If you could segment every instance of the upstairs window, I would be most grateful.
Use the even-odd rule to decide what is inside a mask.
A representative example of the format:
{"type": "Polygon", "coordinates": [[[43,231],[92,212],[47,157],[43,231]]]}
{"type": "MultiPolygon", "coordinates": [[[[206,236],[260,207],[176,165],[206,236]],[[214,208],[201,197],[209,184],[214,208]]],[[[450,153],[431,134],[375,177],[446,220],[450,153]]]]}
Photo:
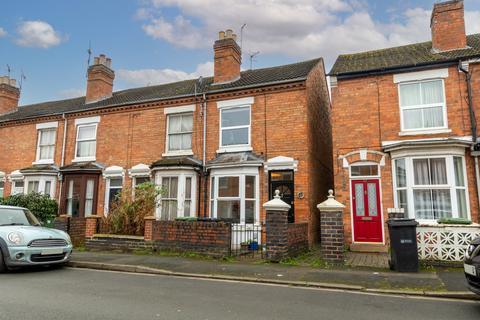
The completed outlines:
{"type": "Polygon", "coordinates": [[[96,138],[97,124],[90,124],[86,125],[79,125],[77,128],[76,151],[76,159],[95,159],[96,153],[96,138]]]}
{"type": "Polygon", "coordinates": [[[38,134],[37,157],[37,162],[53,162],[54,158],[55,145],[56,133],[55,127],[50,129],[44,129],[38,130],[38,134]]]}
{"type": "Polygon", "coordinates": [[[220,127],[221,145],[222,147],[235,146],[250,145],[250,127],[251,123],[250,114],[250,107],[240,107],[238,108],[230,108],[221,110],[221,129],[220,127]]]}
{"type": "Polygon", "coordinates": [[[401,116],[401,127],[402,131],[428,130],[435,129],[443,129],[447,128],[446,104],[445,101],[444,82],[441,78],[437,80],[430,80],[406,83],[399,84],[399,89],[401,116]]]}
{"type": "Polygon", "coordinates": [[[193,113],[186,113],[182,114],[173,114],[168,116],[168,129],[167,140],[168,152],[191,151],[192,147],[193,118],[193,113]]]}

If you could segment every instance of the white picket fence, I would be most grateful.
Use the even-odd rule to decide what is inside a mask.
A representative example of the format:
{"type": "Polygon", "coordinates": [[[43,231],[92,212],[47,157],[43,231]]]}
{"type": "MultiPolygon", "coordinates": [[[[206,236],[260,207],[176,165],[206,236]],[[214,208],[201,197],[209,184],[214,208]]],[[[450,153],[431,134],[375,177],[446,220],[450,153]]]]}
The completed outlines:
{"type": "Polygon", "coordinates": [[[424,260],[446,261],[451,262],[462,261],[465,256],[465,252],[467,247],[472,240],[480,235],[480,225],[448,225],[426,226],[421,225],[417,227],[417,239],[419,259],[424,260]]]}

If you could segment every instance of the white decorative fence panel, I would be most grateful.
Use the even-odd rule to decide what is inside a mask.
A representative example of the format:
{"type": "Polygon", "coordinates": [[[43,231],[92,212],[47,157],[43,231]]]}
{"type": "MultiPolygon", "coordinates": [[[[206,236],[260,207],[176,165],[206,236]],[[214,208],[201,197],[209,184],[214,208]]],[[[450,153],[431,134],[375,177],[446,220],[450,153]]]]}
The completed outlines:
{"type": "Polygon", "coordinates": [[[463,226],[455,225],[440,225],[436,226],[421,226],[417,227],[417,238],[419,259],[425,260],[446,261],[462,261],[464,258],[466,249],[468,245],[472,240],[480,235],[480,226],[476,225],[467,225],[463,226]]]}

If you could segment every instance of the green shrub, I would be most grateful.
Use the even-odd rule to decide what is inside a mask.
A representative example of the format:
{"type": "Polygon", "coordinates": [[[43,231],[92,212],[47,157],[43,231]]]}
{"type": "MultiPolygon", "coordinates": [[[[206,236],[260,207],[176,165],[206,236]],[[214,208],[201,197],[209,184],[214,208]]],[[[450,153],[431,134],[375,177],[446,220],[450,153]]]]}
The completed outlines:
{"type": "Polygon", "coordinates": [[[133,193],[131,188],[124,188],[111,207],[107,216],[102,218],[102,222],[105,228],[107,233],[127,235],[137,235],[142,236],[144,233],[144,217],[155,215],[156,202],[157,198],[162,194],[162,188],[150,182],[139,184],[133,193]]]}
{"type": "Polygon", "coordinates": [[[0,204],[4,205],[17,206],[26,208],[30,210],[44,225],[48,226],[52,226],[54,220],[57,215],[58,211],[58,205],[56,200],[52,199],[47,195],[33,192],[28,194],[19,194],[11,195],[5,198],[0,198],[0,204]]]}

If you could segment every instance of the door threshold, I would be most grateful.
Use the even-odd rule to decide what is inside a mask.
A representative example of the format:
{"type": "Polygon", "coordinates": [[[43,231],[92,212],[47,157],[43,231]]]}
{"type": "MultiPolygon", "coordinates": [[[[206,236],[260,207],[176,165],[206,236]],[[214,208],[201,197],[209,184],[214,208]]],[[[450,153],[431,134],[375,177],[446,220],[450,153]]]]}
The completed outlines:
{"type": "Polygon", "coordinates": [[[355,252],[363,252],[380,253],[384,253],[388,252],[388,246],[382,243],[369,243],[355,242],[350,244],[350,251],[355,252]]]}

